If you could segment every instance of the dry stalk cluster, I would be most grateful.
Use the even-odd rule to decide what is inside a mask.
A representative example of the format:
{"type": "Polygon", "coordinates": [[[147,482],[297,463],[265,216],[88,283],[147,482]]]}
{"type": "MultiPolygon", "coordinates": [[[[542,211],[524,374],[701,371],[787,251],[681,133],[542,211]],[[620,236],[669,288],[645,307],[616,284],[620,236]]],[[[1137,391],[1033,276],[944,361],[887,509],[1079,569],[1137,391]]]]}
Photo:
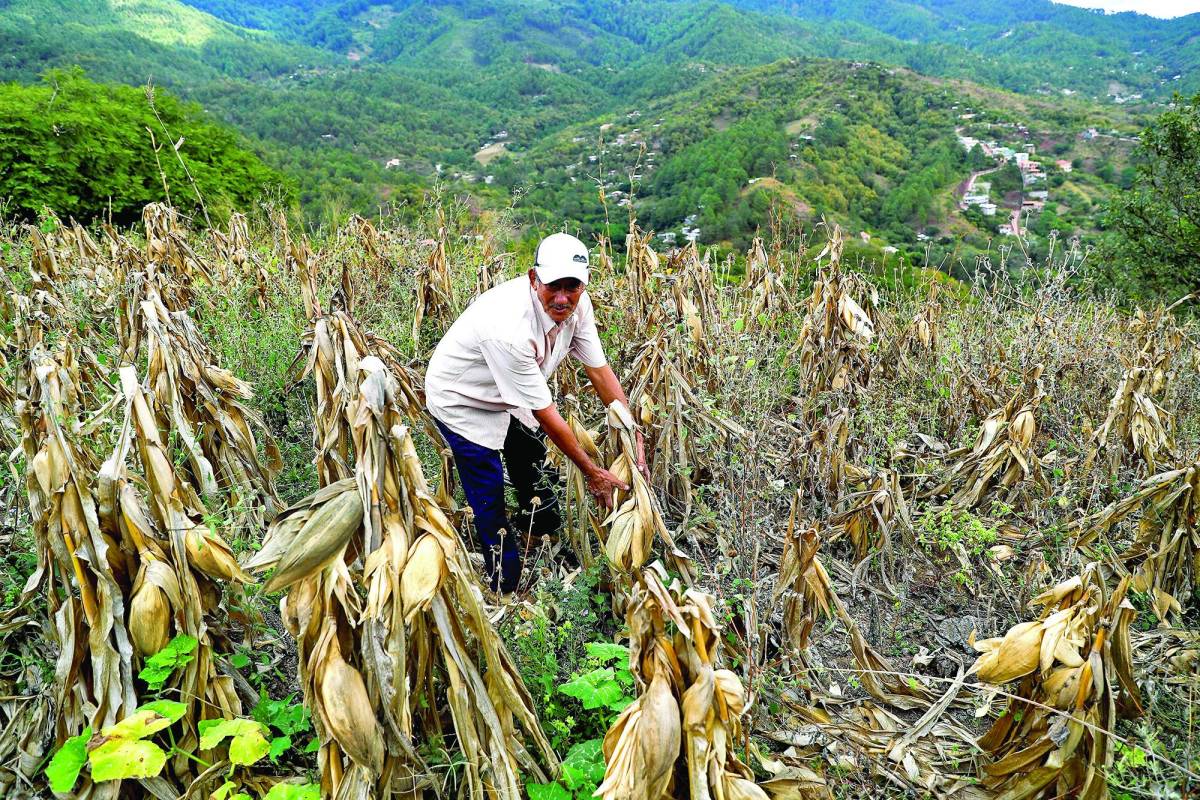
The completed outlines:
{"type": "Polygon", "coordinates": [[[951,450],[945,457],[954,461],[942,483],[930,492],[931,496],[951,495],[949,503],[964,509],[974,509],[988,499],[1005,496],[1004,491],[1013,489],[1020,482],[1030,480],[1042,486],[1046,485],[1034,444],[1038,433],[1037,411],[1045,396],[1041,379],[1043,368],[1038,365],[1031,368],[1023,377],[1021,384],[1004,405],[991,411],[981,425],[973,446],[951,450]]]}
{"type": "Polygon", "coordinates": [[[1056,585],[1034,598],[1033,605],[1042,609],[1038,620],[1015,625],[1003,637],[974,642],[981,655],[973,667],[982,680],[1000,684],[1021,679],[1006,709],[978,743],[994,760],[983,767],[982,785],[1006,798],[1108,797],[1107,776],[1114,759],[1113,731],[1119,716],[1136,716],[1141,713],[1140,696],[1134,679],[1129,627],[1137,612],[1125,597],[1131,581],[1126,576],[1110,591],[1097,564],[1090,565],[1079,575],[1056,585]]]}
{"type": "Polygon", "coordinates": [[[744,687],[735,672],[720,667],[721,630],[714,614],[714,597],[692,589],[684,590],[676,580],[667,586],[665,571],[657,564],[640,571],[625,618],[631,635],[630,667],[637,680],[640,694],[614,722],[604,737],[605,776],[595,795],[606,800],[629,800],[666,797],[719,798],[726,800],[766,800],[766,793],[756,785],[752,770],[738,758],[737,748],[744,743],[741,720],[748,703],[744,687]]]}
{"type": "Polygon", "coordinates": [[[481,587],[456,530],[426,483],[406,422],[420,413],[413,393],[370,349],[369,341],[344,307],[326,315],[316,302],[314,268],[310,265],[305,301],[313,315],[305,373],[315,376],[318,399],[315,440],[322,488],[280,515],[270,527],[262,550],[246,565],[256,571],[276,567],[267,590],[289,589],[280,611],[297,644],[302,688],[322,744],[318,756],[324,794],[340,798],[412,796],[437,784],[417,752],[419,742],[434,736],[453,743],[465,760],[465,796],[516,799],[522,796],[522,774],[545,780],[557,769],[557,760],[537,721],[530,696],[484,609],[481,587]]]}
{"type": "Polygon", "coordinates": [[[1165,621],[1170,614],[1181,615],[1183,611],[1180,599],[1191,595],[1200,575],[1200,459],[1190,464],[1156,474],[1143,481],[1133,493],[1074,523],[1072,527],[1080,545],[1088,547],[1123,520],[1137,512],[1141,514],[1132,542],[1119,558],[1123,566],[1133,572],[1133,589],[1151,594],[1151,607],[1159,620],[1165,621]]]}
{"type": "Polygon", "coordinates": [[[1110,403],[1106,419],[1092,436],[1086,467],[1103,455],[1110,476],[1115,476],[1121,465],[1132,459],[1140,460],[1148,474],[1156,473],[1160,463],[1172,460],[1175,447],[1173,436],[1173,415],[1161,406],[1174,376],[1173,362],[1184,343],[1183,330],[1178,327],[1167,309],[1161,308],[1149,316],[1139,308],[1129,327],[1129,333],[1136,343],[1136,354],[1125,362],[1125,370],[1110,403]]]}

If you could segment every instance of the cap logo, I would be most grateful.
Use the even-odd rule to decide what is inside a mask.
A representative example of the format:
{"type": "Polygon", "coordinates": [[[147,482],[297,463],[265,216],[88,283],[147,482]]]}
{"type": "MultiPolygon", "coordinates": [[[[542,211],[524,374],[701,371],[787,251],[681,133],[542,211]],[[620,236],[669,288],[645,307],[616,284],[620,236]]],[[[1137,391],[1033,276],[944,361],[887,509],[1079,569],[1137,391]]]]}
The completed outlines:
{"type": "Polygon", "coordinates": [[[588,258],[584,255],[578,253],[572,256],[572,261],[578,263],[588,263],[588,258]]]}

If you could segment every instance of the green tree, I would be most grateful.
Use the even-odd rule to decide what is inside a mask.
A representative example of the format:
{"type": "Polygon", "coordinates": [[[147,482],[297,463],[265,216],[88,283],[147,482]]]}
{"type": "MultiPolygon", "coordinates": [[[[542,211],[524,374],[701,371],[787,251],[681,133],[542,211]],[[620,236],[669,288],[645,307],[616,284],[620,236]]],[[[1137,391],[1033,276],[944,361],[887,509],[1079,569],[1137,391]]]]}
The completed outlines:
{"type": "Polygon", "coordinates": [[[201,196],[210,215],[221,218],[234,208],[246,206],[268,193],[292,195],[281,176],[263,164],[258,157],[241,146],[235,131],[205,119],[199,106],[185,103],[162,91],[93,83],[78,68],[48,72],[41,85],[0,84],[0,196],[18,216],[32,219],[44,205],[59,214],[85,220],[104,215],[124,224],[136,219],[146,203],[168,199],[183,210],[198,210],[201,196]]]}
{"type": "Polygon", "coordinates": [[[1129,189],[1114,193],[1109,204],[1107,223],[1112,232],[1106,243],[1098,269],[1108,284],[1117,286],[1136,299],[1173,299],[1200,288],[1200,163],[1200,94],[1188,101],[1176,97],[1176,107],[1164,113],[1142,132],[1140,142],[1135,152],[1135,174],[1129,189]]]}

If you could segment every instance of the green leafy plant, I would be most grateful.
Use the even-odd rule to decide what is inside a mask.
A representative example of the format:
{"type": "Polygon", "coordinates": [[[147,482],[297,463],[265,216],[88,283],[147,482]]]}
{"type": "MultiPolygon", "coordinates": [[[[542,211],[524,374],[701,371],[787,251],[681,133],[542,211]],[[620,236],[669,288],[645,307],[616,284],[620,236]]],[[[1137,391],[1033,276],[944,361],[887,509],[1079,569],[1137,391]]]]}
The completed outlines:
{"type": "Polygon", "coordinates": [[[195,638],[181,633],[170,641],[164,648],[147,659],[143,668],[139,673],[139,678],[145,681],[149,690],[155,692],[160,691],[167,681],[176,670],[185,667],[194,657],[194,652],[198,644],[195,638]]]}
{"type": "MultiPolygon", "coordinates": [[[[259,701],[251,712],[254,719],[272,729],[274,734],[271,739],[268,754],[273,763],[278,763],[279,758],[294,747],[296,738],[312,729],[308,710],[300,703],[296,701],[294,694],[278,700],[272,699],[262,689],[259,701]]],[[[315,752],[320,742],[314,737],[306,745],[302,752],[308,753],[315,752]]]]}
{"type": "Polygon", "coordinates": [[[587,661],[592,668],[580,672],[558,687],[558,693],[579,701],[585,713],[581,724],[574,728],[574,734],[596,732],[600,734],[572,744],[562,764],[562,777],[557,781],[543,784],[529,783],[526,787],[531,800],[566,800],[590,798],[603,778],[605,767],[602,750],[603,734],[614,718],[631,703],[634,680],[629,668],[629,652],[625,646],[604,642],[586,643],[587,661]]]}
{"type": "Polygon", "coordinates": [[[166,762],[167,752],[146,738],[169,727],[186,713],[186,704],[175,701],[157,700],[141,706],[125,719],[102,730],[99,736],[93,738],[90,726],[77,736],[69,738],[55,754],[45,771],[53,792],[66,793],[72,790],[85,764],[89,765],[92,780],[96,782],[134,778],[150,777],[158,774],[166,762]]]}

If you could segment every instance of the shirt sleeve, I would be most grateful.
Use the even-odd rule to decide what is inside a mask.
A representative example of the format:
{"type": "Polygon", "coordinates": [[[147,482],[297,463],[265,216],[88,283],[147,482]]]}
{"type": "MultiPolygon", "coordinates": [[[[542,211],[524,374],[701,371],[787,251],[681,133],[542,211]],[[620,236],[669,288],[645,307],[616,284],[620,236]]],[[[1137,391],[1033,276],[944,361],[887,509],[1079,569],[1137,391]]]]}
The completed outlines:
{"type": "Polygon", "coordinates": [[[607,362],[598,333],[592,304],[589,297],[585,295],[585,299],[581,301],[577,310],[577,322],[569,352],[573,356],[587,366],[594,368],[604,366],[607,362]]]}
{"type": "Polygon", "coordinates": [[[537,364],[532,352],[526,352],[508,342],[496,339],[485,339],[480,342],[482,354],[503,401],[513,407],[539,410],[548,407],[553,401],[547,382],[537,364]]]}

